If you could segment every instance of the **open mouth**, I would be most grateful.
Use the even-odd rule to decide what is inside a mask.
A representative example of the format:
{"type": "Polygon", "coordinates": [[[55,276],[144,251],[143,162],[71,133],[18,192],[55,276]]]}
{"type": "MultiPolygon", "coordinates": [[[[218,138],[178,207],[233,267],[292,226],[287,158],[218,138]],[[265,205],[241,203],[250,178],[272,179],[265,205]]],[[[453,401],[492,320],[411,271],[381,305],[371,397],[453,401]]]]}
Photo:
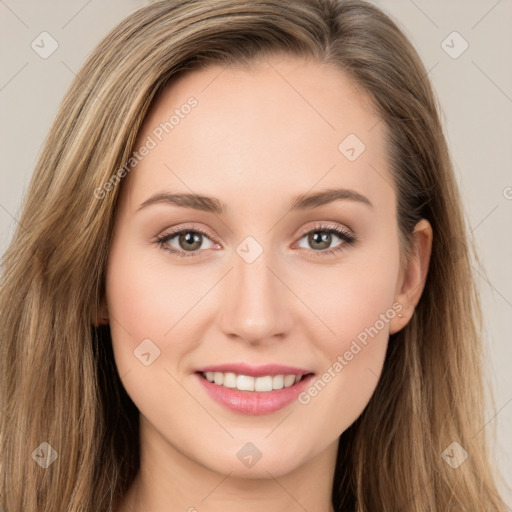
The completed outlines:
{"type": "Polygon", "coordinates": [[[238,413],[249,415],[257,415],[270,414],[296,402],[298,396],[312,381],[314,373],[298,368],[280,365],[270,365],[257,367],[240,364],[227,364],[216,367],[198,369],[195,374],[204,391],[215,401],[221,405],[238,413]]]}
{"type": "Polygon", "coordinates": [[[210,382],[222,387],[243,391],[260,392],[269,392],[291,387],[298,383],[307,377],[314,374],[310,373],[300,375],[290,374],[267,375],[256,377],[230,372],[196,372],[203,378],[210,382]]]}

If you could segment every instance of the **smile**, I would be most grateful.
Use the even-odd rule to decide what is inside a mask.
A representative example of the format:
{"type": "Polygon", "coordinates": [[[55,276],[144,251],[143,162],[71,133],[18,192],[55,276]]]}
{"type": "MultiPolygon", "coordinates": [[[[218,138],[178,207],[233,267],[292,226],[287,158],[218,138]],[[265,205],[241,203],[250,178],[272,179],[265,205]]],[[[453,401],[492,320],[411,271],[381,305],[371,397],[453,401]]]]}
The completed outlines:
{"type": "Polygon", "coordinates": [[[305,375],[295,375],[291,374],[285,375],[268,375],[259,377],[237,374],[230,372],[203,372],[202,374],[208,381],[227,388],[235,388],[241,391],[245,391],[268,392],[289,387],[300,381],[305,375]]]}
{"type": "Polygon", "coordinates": [[[253,366],[243,363],[204,367],[196,370],[194,374],[202,389],[206,392],[206,396],[230,411],[250,415],[259,415],[268,414],[284,408],[297,400],[298,396],[310,383],[315,373],[308,370],[284,365],[273,365],[253,366]]]}

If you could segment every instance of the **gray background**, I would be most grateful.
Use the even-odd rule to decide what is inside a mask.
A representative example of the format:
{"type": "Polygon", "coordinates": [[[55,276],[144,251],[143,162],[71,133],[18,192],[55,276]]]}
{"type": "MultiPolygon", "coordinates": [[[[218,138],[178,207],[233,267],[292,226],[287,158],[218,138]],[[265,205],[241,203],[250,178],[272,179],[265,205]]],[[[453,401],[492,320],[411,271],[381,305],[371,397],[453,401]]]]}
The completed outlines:
{"type": "MultiPolygon", "coordinates": [[[[433,1],[419,0],[374,0],[375,4],[393,16],[407,33],[424,62],[441,103],[445,128],[466,208],[469,223],[486,270],[476,272],[482,295],[487,332],[485,347],[487,375],[494,387],[497,414],[489,411],[482,429],[497,429],[498,439],[495,456],[506,483],[502,494],[512,508],[512,346],[510,333],[512,328],[512,84],[512,0],[433,1]],[[458,32],[469,46],[461,55],[457,56],[465,43],[454,32],[458,32]]],[[[0,176],[0,254],[5,251],[17,222],[23,197],[37,157],[63,95],[86,57],[103,36],[124,17],[146,2],[139,0],[65,0],[46,2],[34,0],[0,0],[0,93],[2,158],[0,176]],[[59,47],[44,60],[31,46],[33,41],[41,46],[41,33],[47,31],[59,47]]],[[[50,48],[50,39],[46,38],[45,49],[50,48]]]]}

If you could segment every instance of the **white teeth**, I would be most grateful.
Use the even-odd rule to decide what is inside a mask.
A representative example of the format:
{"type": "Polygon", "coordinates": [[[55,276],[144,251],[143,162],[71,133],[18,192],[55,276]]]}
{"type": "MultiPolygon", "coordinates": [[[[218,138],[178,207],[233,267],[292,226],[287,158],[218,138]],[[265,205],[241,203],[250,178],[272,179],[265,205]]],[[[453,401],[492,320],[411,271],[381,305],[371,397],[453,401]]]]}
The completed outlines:
{"type": "Polygon", "coordinates": [[[255,379],[254,377],[242,375],[238,375],[236,385],[237,383],[237,389],[242,390],[250,391],[254,391],[255,383],[255,379]]]}
{"type": "Polygon", "coordinates": [[[224,379],[223,384],[225,387],[232,388],[236,388],[237,384],[237,378],[236,374],[232,373],[225,373],[224,375],[224,379]]]}
{"type": "Polygon", "coordinates": [[[259,377],[255,379],[255,388],[254,386],[255,391],[261,392],[272,391],[273,385],[272,377],[270,376],[265,376],[263,377],[259,377]]]}
{"type": "Polygon", "coordinates": [[[288,375],[284,376],[284,387],[289,387],[295,383],[295,375],[288,375]]]}
{"type": "Polygon", "coordinates": [[[284,375],[277,375],[272,378],[272,385],[273,389],[282,389],[284,386],[284,375]]]}
{"type": "Polygon", "coordinates": [[[303,375],[282,375],[255,377],[244,375],[240,375],[230,372],[225,373],[219,372],[204,372],[204,377],[210,382],[230,388],[236,388],[242,391],[246,391],[267,392],[280,389],[291,386],[302,379],[303,375]]]}

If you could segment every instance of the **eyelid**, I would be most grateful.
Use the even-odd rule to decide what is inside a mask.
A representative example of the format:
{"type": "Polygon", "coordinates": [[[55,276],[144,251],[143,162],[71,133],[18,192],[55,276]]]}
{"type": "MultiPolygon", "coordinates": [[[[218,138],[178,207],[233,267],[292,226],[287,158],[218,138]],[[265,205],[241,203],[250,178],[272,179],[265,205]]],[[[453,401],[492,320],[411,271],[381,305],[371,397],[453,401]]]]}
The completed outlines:
{"type": "Polygon", "coordinates": [[[177,227],[169,228],[159,234],[154,238],[160,239],[174,235],[178,234],[184,231],[190,231],[197,232],[201,234],[206,236],[214,242],[216,238],[210,231],[204,228],[189,224],[184,224],[177,227]]]}
{"type": "MultiPolygon", "coordinates": [[[[352,245],[356,243],[357,239],[354,233],[348,228],[334,224],[329,224],[322,222],[318,222],[314,225],[301,229],[299,237],[293,244],[294,245],[307,235],[314,232],[329,232],[334,234],[343,241],[333,249],[324,249],[320,251],[316,251],[312,249],[308,250],[309,253],[313,253],[315,257],[324,257],[342,250],[348,245],[352,245]]],[[[207,229],[185,224],[178,227],[167,230],[157,236],[156,241],[162,248],[180,257],[195,256],[199,256],[206,249],[189,252],[164,246],[166,241],[183,232],[189,231],[199,233],[205,236],[215,245],[221,245],[216,241],[216,237],[211,235],[207,229]]]]}
{"type": "Polygon", "coordinates": [[[313,226],[309,226],[304,228],[300,231],[300,238],[312,232],[319,231],[327,231],[332,230],[336,232],[340,232],[355,239],[355,234],[349,228],[335,224],[330,224],[323,222],[316,222],[313,226]]]}
{"type": "Polygon", "coordinates": [[[358,239],[351,229],[337,224],[329,224],[322,222],[317,222],[314,226],[310,226],[302,230],[298,240],[294,245],[302,240],[303,237],[316,232],[328,232],[338,237],[342,242],[333,248],[329,248],[318,251],[312,249],[306,250],[307,257],[320,258],[325,258],[331,255],[337,256],[350,247],[356,245],[358,241],[358,239]]]}
{"type": "Polygon", "coordinates": [[[205,250],[193,251],[186,251],[174,248],[166,245],[166,242],[183,232],[195,232],[201,234],[210,240],[215,247],[219,245],[215,237],[210,234],[208,230],[191,225],[185,224],[165,230],[158,235],[156,237],[155,243],[162,249],[170,253],[180,259],[188,257],[201,257],[205,250]]]}

